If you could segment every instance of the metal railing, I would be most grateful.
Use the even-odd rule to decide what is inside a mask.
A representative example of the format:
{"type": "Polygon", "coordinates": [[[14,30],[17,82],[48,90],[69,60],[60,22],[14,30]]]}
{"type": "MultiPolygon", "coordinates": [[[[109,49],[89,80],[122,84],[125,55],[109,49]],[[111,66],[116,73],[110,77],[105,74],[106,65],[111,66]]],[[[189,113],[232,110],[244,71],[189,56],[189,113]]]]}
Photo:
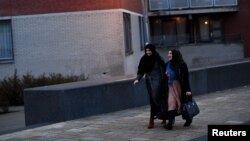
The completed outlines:
{"type": "Polygon", "coordinates": [[[237,6],[238,4],[238,0],[148,0],[149,5],[149,9],[150,11],[159,10],[166,10],[183,9],[193,8],[212,7],[220,7],[233,6],[237,6]]]}
{"type": "Polygon", "coordinates": [[[197,44],[214,43],[220,43],[224,44],[231,43],[243,43],[243,39],[241,34],[240,33],[238,34],[230,34],[224,35],[220,37],[201,37],[203,36],[195,37],[191,36],[188,34],[177,35],[159,36],[151,36],[151,42],[157,46],[158,47],[167,47],[184,45],[191,44],[197,44]]]}

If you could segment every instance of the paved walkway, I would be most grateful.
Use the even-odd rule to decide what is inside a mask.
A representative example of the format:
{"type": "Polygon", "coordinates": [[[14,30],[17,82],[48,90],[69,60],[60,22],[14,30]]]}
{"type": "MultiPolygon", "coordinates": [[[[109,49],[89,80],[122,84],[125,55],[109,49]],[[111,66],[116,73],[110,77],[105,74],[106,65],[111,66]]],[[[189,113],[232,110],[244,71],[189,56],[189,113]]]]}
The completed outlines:
{"type": "Polygon", "coordinates": [[[25,129],[25,122],[24,111],[24,107],[22,106],[15,106],[13,107],[9,107],[9,113],[1,113],[0,116],[0,135],[4,134],[21,130],[25,129]]]}
{"type": "Polygon", "coordinates": [[[173,130],[171,131],[165,130],[162,126],[160,120],[157,120],[153,129],[147,129],[147,125],[149,114],[149,106],[145,106],[111,113],[94,116],[70,121],[58,123],[46,126],[29,129],[8,134],[0,135],[0,141],[112,141],[184,141],[206,141],[207,125],[214,124],[249,124],[250,118],[250,85],[229,90],[222,91],[194,97],[199,105],[201,111],[199,115],[195,117],[192,126],[187,128],[183,127],[183,121],[180,116],[176,118],[176,122],[173,130]]]}

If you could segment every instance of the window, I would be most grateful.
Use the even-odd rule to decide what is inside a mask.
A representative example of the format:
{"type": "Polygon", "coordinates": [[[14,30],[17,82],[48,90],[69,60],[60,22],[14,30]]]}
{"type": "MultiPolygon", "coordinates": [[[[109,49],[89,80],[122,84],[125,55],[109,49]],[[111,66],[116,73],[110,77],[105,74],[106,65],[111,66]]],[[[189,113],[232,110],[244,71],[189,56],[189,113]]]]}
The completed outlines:
{"type": "Polygon", "coordinates": [[[210,19],[207,17],[200,17],[199,20],[199,27],[200,41],[203,42],[207,42],[211,41],[210,28],[210,19]]]}
{"type": "Polygon", "coordinates": [[[146,35],[146,31],[144,22],[144,18],[139,16],[139,22],[140,36],[140,49],[143,50],[144,50],[145,43],[147,42],[146,35]]]}
{"type": "Polygon", "coordinates": [[[237,0],[215,0],[214,3],[215,6],[232,6],[230,5],[234,6],[232,5],[237,5],[237,0]]]}
{"type": "Polygon", "coordinates": [[[178,9],[185,8],[189,8],[189,1],[187,0],[170,0],[171,5],[171,9],[178,9]]]}
{"type": "Polygon", "coordinates": [[[200,17],[199,20],[199,26],[200,36],[201,42],[221,42],[223,38],[223,22],[221,18],[217,17],[200,17]]]}
{"type": "Polygon", "coordinates": [[[213,1],[211,0],[191,0],[191,6],[192,8],[199,7],[209,7],[213,6],[213,1]]]}
{"type": "Polygon", "coordinates": [[[186,44],[190,42],[189,39],[190,37],[187,25],[188,23],[187,17],[183,16],[175,16],[177,17],[163,18],[156,18],[151,20],[151,29],[150,27],[151,33],[151,38],[153,43],[158,47],[167,47],[176,46],[182,44],[186,44]]]}
{"type": "Polygon", "coordinates": [[[132,46],[132,42],[131,27],[131,18],[130,14],[126,13],[123,13],[124,30],[124,34],[125,40],[124,38],[125,42],[125,51],[126,55],[129,55],[133,53],[132,46]]]}
{"type": "Polygon", "coordinates": [[[0,20],[0,61],[13,60],[13,53],[12,38],[11,25],[11,21],[9,20],[0,20]]]}
{"type": "Polygon", "coordinates": [[[169,1],[167,0],[149,0],[149,7],[151,11],[156,10],[164,10],[169,9],[169,1]]]}

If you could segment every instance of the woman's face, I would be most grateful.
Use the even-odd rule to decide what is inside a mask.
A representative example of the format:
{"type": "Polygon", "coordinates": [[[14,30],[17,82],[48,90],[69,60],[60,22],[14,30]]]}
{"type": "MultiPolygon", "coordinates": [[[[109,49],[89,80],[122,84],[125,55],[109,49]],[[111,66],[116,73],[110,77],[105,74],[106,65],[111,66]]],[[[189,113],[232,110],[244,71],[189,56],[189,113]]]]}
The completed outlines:
{"type": "Polygon", "coordinates": [[[172,60],[172,51],[169,51],[167,57],[168,55],[168,60],[172,60]]]}
{"type": "Polygon", "coordinates": [[[152,55],[152,51],[150,49],[146,49],[146,52],[147,56],[151,56],[152,55]]]}

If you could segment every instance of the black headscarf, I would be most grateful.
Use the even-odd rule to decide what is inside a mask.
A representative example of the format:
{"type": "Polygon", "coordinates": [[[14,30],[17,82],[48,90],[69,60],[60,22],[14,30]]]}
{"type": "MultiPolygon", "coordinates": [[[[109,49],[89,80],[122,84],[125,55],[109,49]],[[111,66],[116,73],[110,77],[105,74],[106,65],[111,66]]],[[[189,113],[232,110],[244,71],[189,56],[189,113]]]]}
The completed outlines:
{"type": "Polygon", "coordinates": [[[170,62],[172,63],[170,65],[172,69],[176,72],[177,72],[178,68],[179,70],[182,65],[183,65],[184,61],[182,55],[180,51],[176,49],[172,49],[170,50],[172,53],[172,60],[170,62]]]}
{"type": "Polygon", "coordinates": [[[138,72],[137,74],[151,73],[154,67],[156,61],[157,62],[159,63],[159,65],[164,66],[164,62],[162,58],[161,58],[159,54],[156,50],[156,47],[152,44],[147,44],[145,47],[145,53],[143,57],[141,58],[138,68],[138,72]],[[146,49],[150,49],[152,51],[152,55],[150,56],[149,57],[146,53],[146,49]]]}

